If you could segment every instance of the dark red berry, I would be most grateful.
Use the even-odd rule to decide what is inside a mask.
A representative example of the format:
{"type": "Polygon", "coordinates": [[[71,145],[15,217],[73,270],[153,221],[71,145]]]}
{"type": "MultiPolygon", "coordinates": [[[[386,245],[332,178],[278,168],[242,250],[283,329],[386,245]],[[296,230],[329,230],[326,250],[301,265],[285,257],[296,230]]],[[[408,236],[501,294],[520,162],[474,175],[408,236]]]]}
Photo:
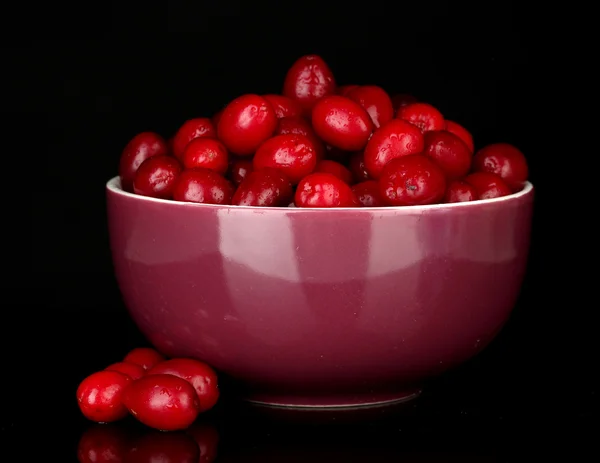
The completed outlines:
{"type": "Polygon", "coordinates": [[[232,205],[268,207],[276,207],[287,206],[293,197],[293,189],[290,181],[283,172],[277,169],[267,167],[252,172],[241,182],[233,196],[232,201],[232,205]]]}
{"type": "Polygon", "coordinates": [[[355,184],[352,189],[358,201],[362,207],[379,207],[387,205],[381,196],[378,182],[373,180],[368,180],[355,184]]]}
{"type": "Polygon", "coordinates": [[[477,199],[477,192],[474,187],[467,183],[463,181],[459,180],[454,181],[450,182],[446,190],[444,202],[449,203],[466,202],[473,201],[477,199]]]}
{"type": "Polygon", "coordinates": [[[360,206],[349,185],[334,175],[327,173],[312,173],[303,178],[298,185],[296,191],[294,200],[296,207],[326,208],[337,207],[355,207],[360,206]]]}
{"type": "Polygon", "coordinates": [[[79,408],[84,416],[88,419],[95,422],[102,423],[114,422],[123,418],[127,415],[127,410],[122,402],[123,392],[132,380],[128,375],[115,371],[105,371],[95,372],[83,380],[80,384],[77,390],[76,395],[79,408]]]}
{"type": "Polygon", "coordinates": [[[507,143],[496,143],[484,147],[477,152],[473,159],[473,170],[477,172],[484,172],[493,173],[501,177],[513,192],[520,191],[528,178],[528,165],[525,157],[519,149],[514,146],[507,143]]]}
{"type": "Polygon", "coordinates": [[[143,162],[138,169],[134,177],[133,186],[134,193],[144,196],[165,199],[171,199],[174,185],[182,169],[180,164],[175,158],[168,156],[154,156],[143,162]]]}
{"type": "Polygon", "coordinates": [[[137,135],[130,140],[125,147],[120,157],[119,170],[119,174],[122,188],[126,191],[133,192],[133,181],[135,174],[139,167],[146,159],[156,156],[165,156],[169,154],[169,149],[167,143],[163,137],[153,132],[144,132],[137,135]]]}
{"type": "Polygon", "coordinates": [[[317,159],[315,150],[311,142],[307,137],[297,134],[287,134],[274,136],[263,143],[257,151],[253,159],[254,171],[267,167],[276,168],[283,172],[290,181],[295,185],[305,176],[314,171],[317,163],[317,159]]]}
{"type": "Polygon", "coordinates": [[[438,109],[431,105],[426,103],[413,103],[408,105],[400,107],[397,112],[396,118],[405,120],[417,126],[423,132],[435,130],[443,130],[445,127],[445,121],[443,116],[438,109]]]}
{"type": "Polygon", "coordinates": [[[346,96],[359,104],[366,110],[370,117],[375,128],[378,128],[382,125],[393,119],[395,114],[390,97],[384,89],[378,86],[372,85],[356,86],[347,92],[346,96]]]}
{"type": "Polygon", "coordinates": [[[277,127],[273,135],[298,134],[307,137],[311,142],[315,150],[318,160],[323,159],[324,157],[325,148],[323,142],[319,139],[311,125],[306,119],[297,117],[288,117],[279,119],[277,127]]]}
{"type": "Polygon", "coordinates": [[[230,204],[233,193],[233,185],[221,175],[211,170],[202,168],[197,168],[183,171],[174,186],[173,191],[173,199],[177,201],[210,204],[230,204]]]}
{"type": "Polygon", "coordinates": [[[424,154],[434,160],[442,169],[449,180],[461,178],[465,176],[469,171],[471,167],[472,153],[466,144],[457,136],[444,130],[438,131],[429,131],[424,133],[424,154]]]}
{"type": "Polygon", "coordinates": [[[338,162],[331,160],[326,159],[318,162],[314,172],[330,173],[334,175],[349,185],[353,184],[353,178],[352,174],[349,169],[342,164],[338,162]]]}
{"type": "Polygon", "coordinates": [[[105,368],[105,370],[116,371],[124,374],[128,376],[133,380],[138,379],[144,375],[145,371],[143,367],[137,364],[132,363],[128,362],[118,362],[112,364],[105,368]]]}
{"type": "Polygon", "coordinates": [[[290,98],[282,95],[272,94],[267,94],[262,96],[270,103],[273,108],[275,112],[276,117],[279,119],[287,117],[298,117],[302,116],[303,109],[301,105],[297,101],[290,98]]]}
{"type": "Polygon", "coordinates": [[[445,120],[445,130],[452,133],[457,136],[468,146],[469,149],[473,154],[474,150],[474,145],[473,138],[470,132],[465,128],[461,125],[456,122],[449,120],[445,120]]]}
{"type": "Polygon", "coordinates": [[[181,161],[185,149],[189,142],[197,138],[216,138],[217,135],[215,127],[210,118],[203,117],[188,120],[182,124],[176,133],[173,139],[173,155],[181,161]]]}
{"type": "Polygon", "coordinates": [[[512,193],[510,188],[501,177],[495,174],[487,172],[475,172],[465,177],[464,181],[473,186],[477,194],[477,199],[481,200],[497,198],[509,195],[512,193]]]}
{"type": "Polygon", "coordinates": [[[196,138],[189,143],[186,147],[182,159],[183,165],[185,169],[204,168],[212,170],[220,174],[224,175],[229,167],[228,152],[224,145],[218,139],[202,138],[196,138]]]}
{"type": "Polygon", "coordinates": [[[122,361],[136,364],[141,366],[144,370],[148,370],[157,364],[165,360],[165,357],[155,349],[148,347],[138,347],[140,348],[135,348],[128,352],[122,361]]]}

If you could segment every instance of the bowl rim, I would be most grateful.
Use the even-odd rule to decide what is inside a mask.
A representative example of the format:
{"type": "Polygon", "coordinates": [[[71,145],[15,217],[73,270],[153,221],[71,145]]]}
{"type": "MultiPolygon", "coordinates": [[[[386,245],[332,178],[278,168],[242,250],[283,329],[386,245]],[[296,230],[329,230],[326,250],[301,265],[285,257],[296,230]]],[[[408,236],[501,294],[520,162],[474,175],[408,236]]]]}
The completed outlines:
{"type": "Polygon", "coordinates": [[[535,186],[529,181],[525,182],[524,187],[519,191],[503,197],[466,202],[433,204],[427,205],[399,206],[371,207],[364,207],[350,208],[346,207],[316,208],[276,207],[272,206],[266,207],[231,205],[222,205],[175,201],[138,195],[126,191],[121,188],[120,176],[116,175],[106,182],[106,190],[116,195],[129,198],[136,201],[170,205],[174,207],[195,208],[206,208],[257,211],[276,211],[290,213],[317,211],[321,213],[325,212],[340,211],[358,213],[362,211],[370,213],[401,212],[412,213],[416,211],[445,210],[472,209],[488,205],[515,202],[522,198],[532,195],[535,186]]]}

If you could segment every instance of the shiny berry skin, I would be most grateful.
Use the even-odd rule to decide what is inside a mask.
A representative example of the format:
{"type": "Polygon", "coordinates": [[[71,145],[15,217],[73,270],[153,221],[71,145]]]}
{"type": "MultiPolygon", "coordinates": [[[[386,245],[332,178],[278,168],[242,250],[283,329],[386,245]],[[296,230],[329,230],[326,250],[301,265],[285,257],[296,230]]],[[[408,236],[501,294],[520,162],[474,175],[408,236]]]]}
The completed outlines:
{"type": "Polygon", "coordinates": [[[387,205],[381,196],[378,182],[373,180],[368,180],[356,184],[351,187],[361,207],[381,207],[387,205]]]}
{"type": "Polygon", "coordinates": [[[145,372],[144,368],[138,364],[127,362],[118,362],[112,364],[105,368],[105,370],[110,371],[115,371],[119,372],[128,376],[133,380],[139,379],[140,377],[144,376],[145,372]]]}
{"type": "Polygon", "coordinates": [[[127,362],[136,364],[140,366],[145,370],[147,370],[151,368],[157,364],[165,360],[164,356],[154,349],[146,347],[141,347],[139,348],[135,348],[128,352],[126,356],[124,357],[123,362],[127,362]]]}
{"type": "Polygon", "coordinates": [[[173,199],[177,201],[210,204],[230,204],[234,190],[232,184],[221,175],[211,170],[202,168],[196,168],[194,169],[186,170],[181,173],[173,189],[173,199]]]}
{"type": "Polygon", "coordinates": [[[477,199],[477,192],[474,187],[467,183],[463,181],[459,180],[454,180],[448,184],[445,195],[444,202],[449,203],[466,202],[473,201],[477,199]]]}
{"type": "Polygon", "coordinates": [[[446,179],[444,173],[436,163],[424,155],[410,155],[392,160],[384,167],[379,180],[380,193],[384,201],[391,206],[427,205],[438,203],[444,198],[446,187],[446,179]]]}
{"type": "Polygon", "coordinates": [[[474,152],[474,143],[472,135],[468,130],[461,125],[456,122],[449,120],[445,120],[445,130],[459,137],[467,146],[472,153],[474,152]]]}
{"type": "Polygon", "coordinates": [[[354,181],[359,182],[370,180],[369,174],[366,170],[364,160],[364,154],[362,151],[358,151],[351,154],[349,165],[350,171],[352,172],[354,181]]]}
{"type": "Polygon", "coordinates": [[[349,185],[353,184],[353,176],[350,170],[342,164],[336,161],[326,159],[318,162],[314,172],[330,173],[334,175],[349,185]]]}
{"type": "Polygon", "coordinates": [[[184,433],[166,433],[154,431],[143,435],[132,443],[131,447],[125,456],[125,463],[199,463],[200,451],[196,443],[191,436],[184,433]]]}
{"type": "Polygon", "coordinates": [[[423,132],[438,130],[443,130],[445,127],[445,121],[443,116],[439,110],[430,104],[424,103],[413,103],[408,105],[400,107],[397,112],[396,118],[407,121],[417,126],[423,132]]]}
{"type": "Polygon", "coordinates": [[[297,207],[325,208],[336,207],[358,207],[359,203],[349,185],[334,175],[329,173],[312,173],[303,178],[298,185],[295,193],[294,202],[297,207]]]}
{"type": "Polygon", "coordinates": [[[235,159],[230,163],[229,172],[229,177],[235,186],[239,185],[246,178],[249,173],[253,171],[253,165],[252,160],[248,159],[235,159]]]}
{"type": "Polygon", "coordinates": [[[145,376],[133,382],[125,389],[122,399],[125,406],[136,419],[147,426],[163,431],[170,431],[186,429],[194,422],[198,415],[200,407],[198,398],[194,387],[184,379],[168,374],[154,374],[145,376]]]}
{"type": "Polygon", "coordinates": [[[202,138],[196,138],[187,145],[182,156],[182,162],[185,169],[204,168],[211,170],[223,175],[226,173],[229,166],[229,158],[227,150],[223,144],[218,139],[202,138]]]}
{"type": "Polygon", "coordinates": [[[419,128],[408,122],[398,119],[393,119],[373,133],[373,135],[365,148],[363,156],[365,168],[371,179],[378,179],[384,166],[392,160],[401,157],[421,153],[424,147],[424,137],[419,128]]]}
{"type": "Polygon", "coordinates": [[[302,108],[304,115],[310,116],[312,110],[316,102],[323,97],[334,94],[336,90],[336,83],[332,72],[329,67],[321,57],[313,54],[300,57],[289,69],[284,80],[283,91],[283,95],[288,97],[298,102],[302,108]]]}
{"type": "Polygon", "coordinates": [[[134,177],[133,186],[133,192],[139,195],[164,199],[171,199],[174,185],[182,169],[180,163],[175,158],[168,156],[154,156],[143,162],[138,169],[134,177]]]}
{"type": "Polygon", "coordinates": [[[325,143],[345,151],[356,151],[364,148],[373,130],[373,124],[369,115],[365,109],[357,103],[349,98],[337,95],[332,95],[319,100],[314,106],[312,114],[312,124],[316,133],[325,143]]]}
{"type": "Polygon", "coordinates": [[[263,143],[257,151],[253,159],[254,171],[267,167],[276,168],[282,171],[295,186],[303,177],[314,171],[317,163],[317,159],[315,150],[311,142],[307,137],[297,134],[287,134],[274,136],[263,143]]]}
{"type": "Polygon", "coordinates": [[[485,172],[476,172],[470,174],[464,178],[464,181],[474,187],[477,194],[477,199],[480,200],[497,198],[510,195],[512,192],[510,188],[501,177],[493,173],[485,172]]]}
{"type": "Polygon", "coordinates": [[[211,119],[203,117],[188,120],[182,124],[174,136],[173,141],[173,155],[181,161],[185,149],[189,142],[197,138],[216,138],[217,134],[216,129],[211,119]]]}
{"type": "Polygon", "coordinates": [[[284,173],[277,169],[268,167],[251,172],[238,187],[232,198],[232,205],[267,207],[278,207],[287,206],[293,198],[293,188],[291,183],[284,173]]]}
{"type": "Polygon", "coordinates": [[[396,114],[399,108],[414,103],[418,102],[417,98],[409,94],[396,94],[391,97],[392,104],[395,114],[396,114]]]}
{"type": "Polygon", "coordinates": [[[87,429],[82,433],[78,443],[77,452],[78,463],[125,463],[125,455],[129,449],[129,441],[122,429],[117,429],[111,426],[100,425],[96,425],[87,429]]]}
{"type": "Polygon", "coordinates": [[[121,187],[126,191],[133,192],[133,181],[135,174],[139,167],[146,159],[156,156],[165,156],[169,154],[169,149],[166,140],[159,135],[153,132],[144,132],[138,134],[129,141],[123,150],[120,159],[118,172],[121,180],[121,187]]]}
{"type": "Polygon", "coordinates": [[[266,99],[258,95],[252,94],[247,94],[234,99],[225,107],[217,128],[218,137],[230,152],[239,156],[249,156],[255,153],[259,146],[273,134],[277,125],[277,118],[274,109],[266,99]]]}
{"type": "Polygon", "coordinates": [[[273,135],[298,134],[303,135],[310,140],[314,147],[319,160],[324,158],[325,151],[325,147],[322,141],[319,139],[311,125],[305,118],[292,117],[292,118],[287,117],[285,118],[279,119],[277,127],[273,135]]]}
{"type": "Polygon", "coordinates": [[[423,153],[435,161],[442,169],[449,180],[452,180],[464,177],[469,171],[471,167],[472,153],[466,144],[457,136],[444,130],[438,131],[429,131],[424,133],[424,148],[423,153]]]}
{"type": "Polygon", "coordinates": [[[114,371],[100,371],[90,375],[82,381],[77,389],[76,395],[79,408],[84,416],[89,420],[100,423],[107,423],[117,421],[123,418],[127,415],[127,410],[123,404],[122,400],[124,390],[132,381],[130,377],[124,374],[114,371]]]}
{"type": "Polygon", "coordinates": [[[390,97],[384,89],[378,86],[372,85],[365,85],[363,86],[357,86],[356,88],[349,90],[345,96],[360,104],[366,110],[370,117],[375,128],[378,128],[382,125],[393,119],[395,114],[390,97]]]}
{"type": "Polygon", "coordinates": [[[275,112],[276,117],[279,119],[286,117],[298,117],[302,116],[303,110],[301,105],[297,101],[290,98],[282,95],[272,94],[267,94],[262,96],[270,103],[273,108],[275,112]]]}
{"type": "Polygon", "coordinates": [[[209,410],[215,406],[219,398],[218,378],[214,369],[205,363],[191,358],[174,358],[165,361],[157,365],[148,371],[147,375],[160,374],[174,375],[185,380],[193,386],[199,399],[199,411],[201,412],[209,410]]]}
{"type": "Polygon", "coordinates": [[[351,84],[348,85],[338,86],[336,92],[336,94],[343,96],[348,96],[348,93],[355,88],[359,87],[359,85],[351,84]]]}
{"type": "Polygon", "coordinates": [[[476,172],[486,172],[493,173],[500,176],[513,192],[520,191],[528,178],[528,165],[525,157],[519,149],[514,146],[507,143],[496,143],[485,146],[476,153],[473,158],[473,170],[476,172]]]}

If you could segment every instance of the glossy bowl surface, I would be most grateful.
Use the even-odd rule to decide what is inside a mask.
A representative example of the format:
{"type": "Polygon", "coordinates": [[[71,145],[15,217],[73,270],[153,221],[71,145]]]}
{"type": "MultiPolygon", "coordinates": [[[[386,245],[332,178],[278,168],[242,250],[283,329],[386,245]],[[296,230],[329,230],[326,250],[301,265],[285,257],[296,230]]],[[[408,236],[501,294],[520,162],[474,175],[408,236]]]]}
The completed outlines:
{"type": "Polygon", "coordinates": [[[533,187],[529,182],[521,192],[503,198],[467,203],[410,207],[333,209],[263,208],[191,204],[136,196],[120,189],[118,177],[107,182],[108,219],[113,260],[118,283],[131,316],[150,342],[167,355],[199,357],[244,386],[250,400],[275,406],[320,407],[351,407],[401,401],[417,394],[421,381],[469,359],[489,343],[507,320],[518,296],[526,268],[533,204],[533,187]]]}

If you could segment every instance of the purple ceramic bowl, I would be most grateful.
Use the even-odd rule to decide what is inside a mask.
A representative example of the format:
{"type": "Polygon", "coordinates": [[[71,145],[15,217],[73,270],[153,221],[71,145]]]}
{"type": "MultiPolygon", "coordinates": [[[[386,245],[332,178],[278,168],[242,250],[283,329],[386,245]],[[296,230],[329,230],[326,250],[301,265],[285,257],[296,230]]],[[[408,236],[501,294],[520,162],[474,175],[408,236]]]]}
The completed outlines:
{"type": "Polygon", "coordinates": [[[113,259],[118,283],[131,317],[154,346],[166,355],[200,358],[245,387],[246,398],[260,404],[293,407],[359,407],[396,403],[416,396],[423,380],[464,362],[486,346],[506,322],[518,296],[525,271],[530,238],[534,186],[528,183],[522,191],[503,198],[465,203],[409,207],[332,209],[264,208],[207,205],[151,199],[122,191],[117,177],[107,183],[108,219],[113,259]]]}

